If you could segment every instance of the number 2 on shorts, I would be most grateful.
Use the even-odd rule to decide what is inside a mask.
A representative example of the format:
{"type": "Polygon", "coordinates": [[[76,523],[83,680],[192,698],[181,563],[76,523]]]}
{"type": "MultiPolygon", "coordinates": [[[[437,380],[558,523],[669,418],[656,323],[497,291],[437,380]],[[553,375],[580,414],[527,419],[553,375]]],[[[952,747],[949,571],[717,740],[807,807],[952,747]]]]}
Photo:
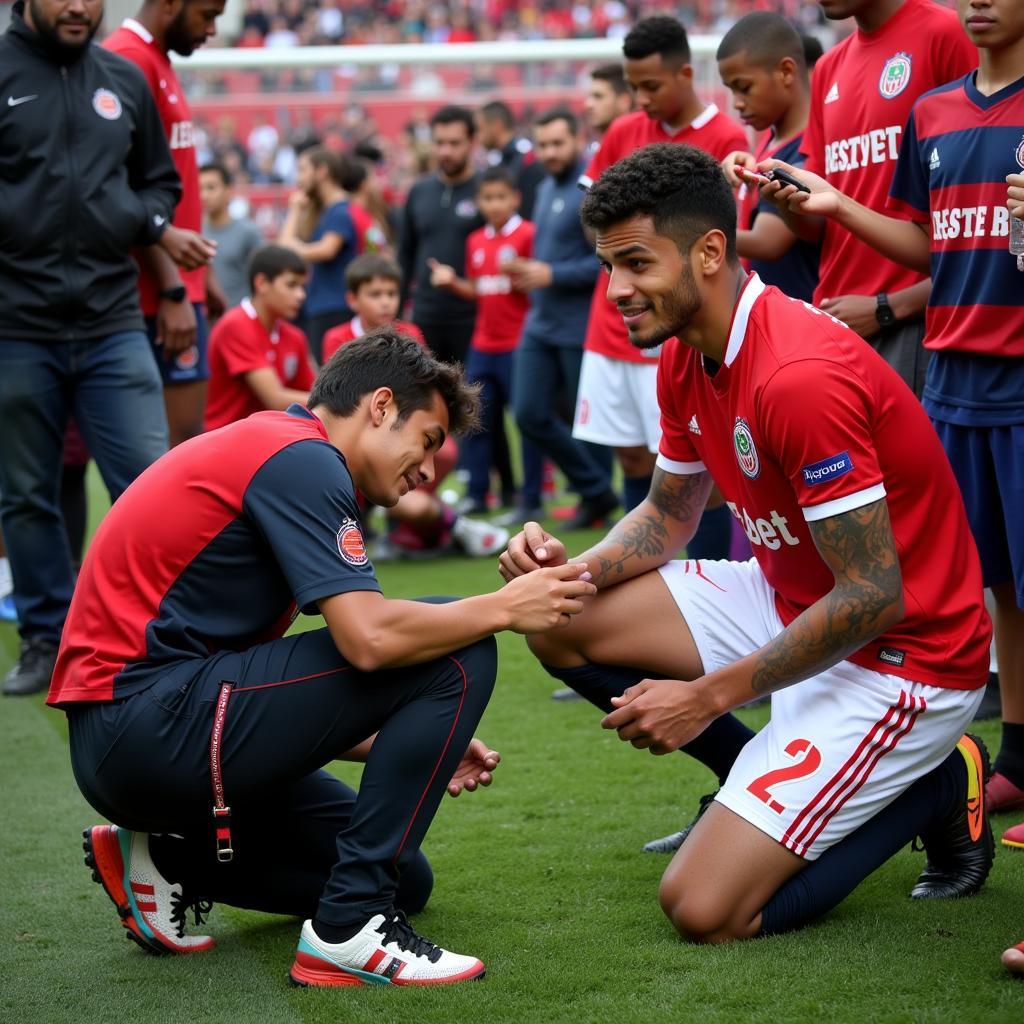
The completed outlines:
{"type": "Polygon", "coordinates": [[[767,772],[750,783],[747,788],[749,792],[762,801],[772,810],[781,814],[786,808],[769,793],[771,787],[792,782],[815,773],[821,765],[822,759],[820,751],[806,739],[795,739],[786,746],[785,753],[792,758],[800,758],[794,764],[767,772]]]}

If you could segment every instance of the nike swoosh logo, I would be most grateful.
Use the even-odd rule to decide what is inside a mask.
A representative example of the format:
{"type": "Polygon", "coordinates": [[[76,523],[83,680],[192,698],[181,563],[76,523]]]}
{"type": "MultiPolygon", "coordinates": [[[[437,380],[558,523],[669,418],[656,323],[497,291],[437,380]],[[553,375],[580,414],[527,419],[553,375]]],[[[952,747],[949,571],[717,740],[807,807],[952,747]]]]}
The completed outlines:
{"type": "Polygon", "coordinates": [[[10,107],[14,107],[38,98],[38,94],[34,94],[16,98],[10,95],[6,104],[10,107]]]}
{"type": "Polygon", "coordinates": [[[981,799],[976,798],[967,800],[967,813],[970,837],[972,841],[977,842],[981,837],[983,825],[983,811],[981,799]]]}

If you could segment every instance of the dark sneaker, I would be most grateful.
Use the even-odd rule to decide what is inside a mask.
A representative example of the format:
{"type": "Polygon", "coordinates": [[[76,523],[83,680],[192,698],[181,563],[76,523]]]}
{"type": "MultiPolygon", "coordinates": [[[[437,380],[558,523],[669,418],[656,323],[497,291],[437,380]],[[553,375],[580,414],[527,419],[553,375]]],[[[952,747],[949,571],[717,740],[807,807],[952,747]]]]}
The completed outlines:
{"type": "Polygon", "coordinates": [[[426,986],[455,983],[483,978],[485,971],[484,964],[475,957],[452,953],[430,942],[415,932],[402,912],[391,911],[386,915],[376,914],[353,936],[343,943],[327,943],[318,936],[309,920],[304,922],[295,960],[288,976],[296,986],[331,987],[377,985],[426,986]]]}
{"type": "Polygon", "coordinates": [[[581,499],[573,516],[565,524],[563,528],[567,530],[576,530],[587,529],[603,525],[606,519],[619,506],[619,498],[613,491],[609,490],[602,495],[588,499],[581,499]]]}
{"type": "Polygon", "coordinates": [[[966,764],[968,780],[965,801],[920,836],[927,855],[926,866],[910,894],[915,900],[972,896],[979,891],[987,878],[994,859],[994,841],[985,805],[985,785],[991,773],[988,750],[978,737],[967,733],[956,746],[966,764]]]}
{"type": "Polygon", "coordinates": [[[580,701],[584,699],[581,694],[569,687],[562,687],[553,691],[551,695],[551,699],[560,702],[569,702],[580,701]]]}
{"type": "Polygon", "coordinates": [[[648,842],[642,848],[643,852],[654,853],[673,853],[680,848],[693,827],[713,801],[717,793],[717,789],[714,793],[706,794],[700,798],[698,811],[693,820],[681,830],[648,842]]]}
{"type": "Polygon", "coordinates": [[[145,833],[133,832],[110,825],[90,827],[83,832],[86,865],[92,869],[92,879],[102,886],[114,904],[128,936],[146,951],[157,954],[202,952],[214,947],[215,941],[211,936],[189,936],[185,934],[185,914],[191,909],[198,925],[213,906],[207,901],[187,900],[180,885],[176,888],[156,869],[149,851],[149,836],[145,833]]]}
{"type": "Polygon", "coordinates": [[[47,638],[33,636],[22,639],[18,660],[6,676],[2,689],[3,695],[24,696],[46,691],[49,687],[57,655],[57,643],[47,638]]]}

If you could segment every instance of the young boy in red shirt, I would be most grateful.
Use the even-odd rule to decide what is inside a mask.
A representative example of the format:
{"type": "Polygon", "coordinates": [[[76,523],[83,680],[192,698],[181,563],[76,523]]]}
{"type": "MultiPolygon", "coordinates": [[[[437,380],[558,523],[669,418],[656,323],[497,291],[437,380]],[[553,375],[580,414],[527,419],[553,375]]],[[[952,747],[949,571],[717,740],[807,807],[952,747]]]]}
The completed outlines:
{"type": "MultiPolygon", "coordinates": [[[[446,476],[456,467],[458,448],[453,438],[448,437],[436,455],[434,480],[404,495],[389,513],[390,528],[386,537],[376,543],[372,551],[374,561],[442,553],[454,545],[470,556],[496,555],[508,540],[508,530],[459,515],[439,498],[436,492],[446,476]]],[[[322,340],[325,363],[342,346],[377,328],[392,326],[425,346],[425,339],[417,326],[397,319],[400,300],[401,271],[394,261],[380,254],[368,253],[354,259],[346,271],[346,301],[355,314],[351,320],[328,331],[322,340]]]]}
{"type": "MultiPolygon", "coordinates": [[[[476,323],[466,363],[466,378],[481,385],[484,430],[462,440],[463,464],[469,473],[468,498],[471,509],[486,510],[495,447],[506,409],[512,402],[511,390],[514,359],[529,304],[527,294],[513,290],[511,278],[502,268],[512,260],[533,256],[534,225],[517,214],[521,196],[509,170],[499,166],[490,168],[480,176],[476,203],[486,223],[467,238],[466,251],[467,278],[460,278],[452,267],[430,259],[431,284],[477,303],[476,323]]],[[[535,446],[522,441],[524,481],[519,506],[526,508],[540,508],[543,461],[535,446]]]]}
{"type": "Polygon", "coordinates": [[[294,251],[280,245],[267,245],[254,255],[250,268],[251,296],[219,320],[210,337],[210,382],[205,418],[205,430],[215,429],[263,410],[285,410],[293,403],[305,404],[315,377],[304,332],[287,322],[297,316],[304,300],[307,268],[303,259],[294,251]]]}

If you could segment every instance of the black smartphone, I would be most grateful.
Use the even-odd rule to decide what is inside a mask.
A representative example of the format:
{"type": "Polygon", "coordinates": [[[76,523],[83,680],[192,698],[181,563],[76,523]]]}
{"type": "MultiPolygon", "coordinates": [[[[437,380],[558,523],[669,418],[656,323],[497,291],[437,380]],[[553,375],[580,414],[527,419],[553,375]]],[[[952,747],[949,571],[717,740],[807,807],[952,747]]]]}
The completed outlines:
{"type": "Polygon", "coordinates": [[[800,191],[807,193],[811,192],[810,188],[796,177],[788,172],[780,168],[776,168],[769,171],[765,177],[771,181],[777,181],[784,185],[792,185],[800,191]]]}

